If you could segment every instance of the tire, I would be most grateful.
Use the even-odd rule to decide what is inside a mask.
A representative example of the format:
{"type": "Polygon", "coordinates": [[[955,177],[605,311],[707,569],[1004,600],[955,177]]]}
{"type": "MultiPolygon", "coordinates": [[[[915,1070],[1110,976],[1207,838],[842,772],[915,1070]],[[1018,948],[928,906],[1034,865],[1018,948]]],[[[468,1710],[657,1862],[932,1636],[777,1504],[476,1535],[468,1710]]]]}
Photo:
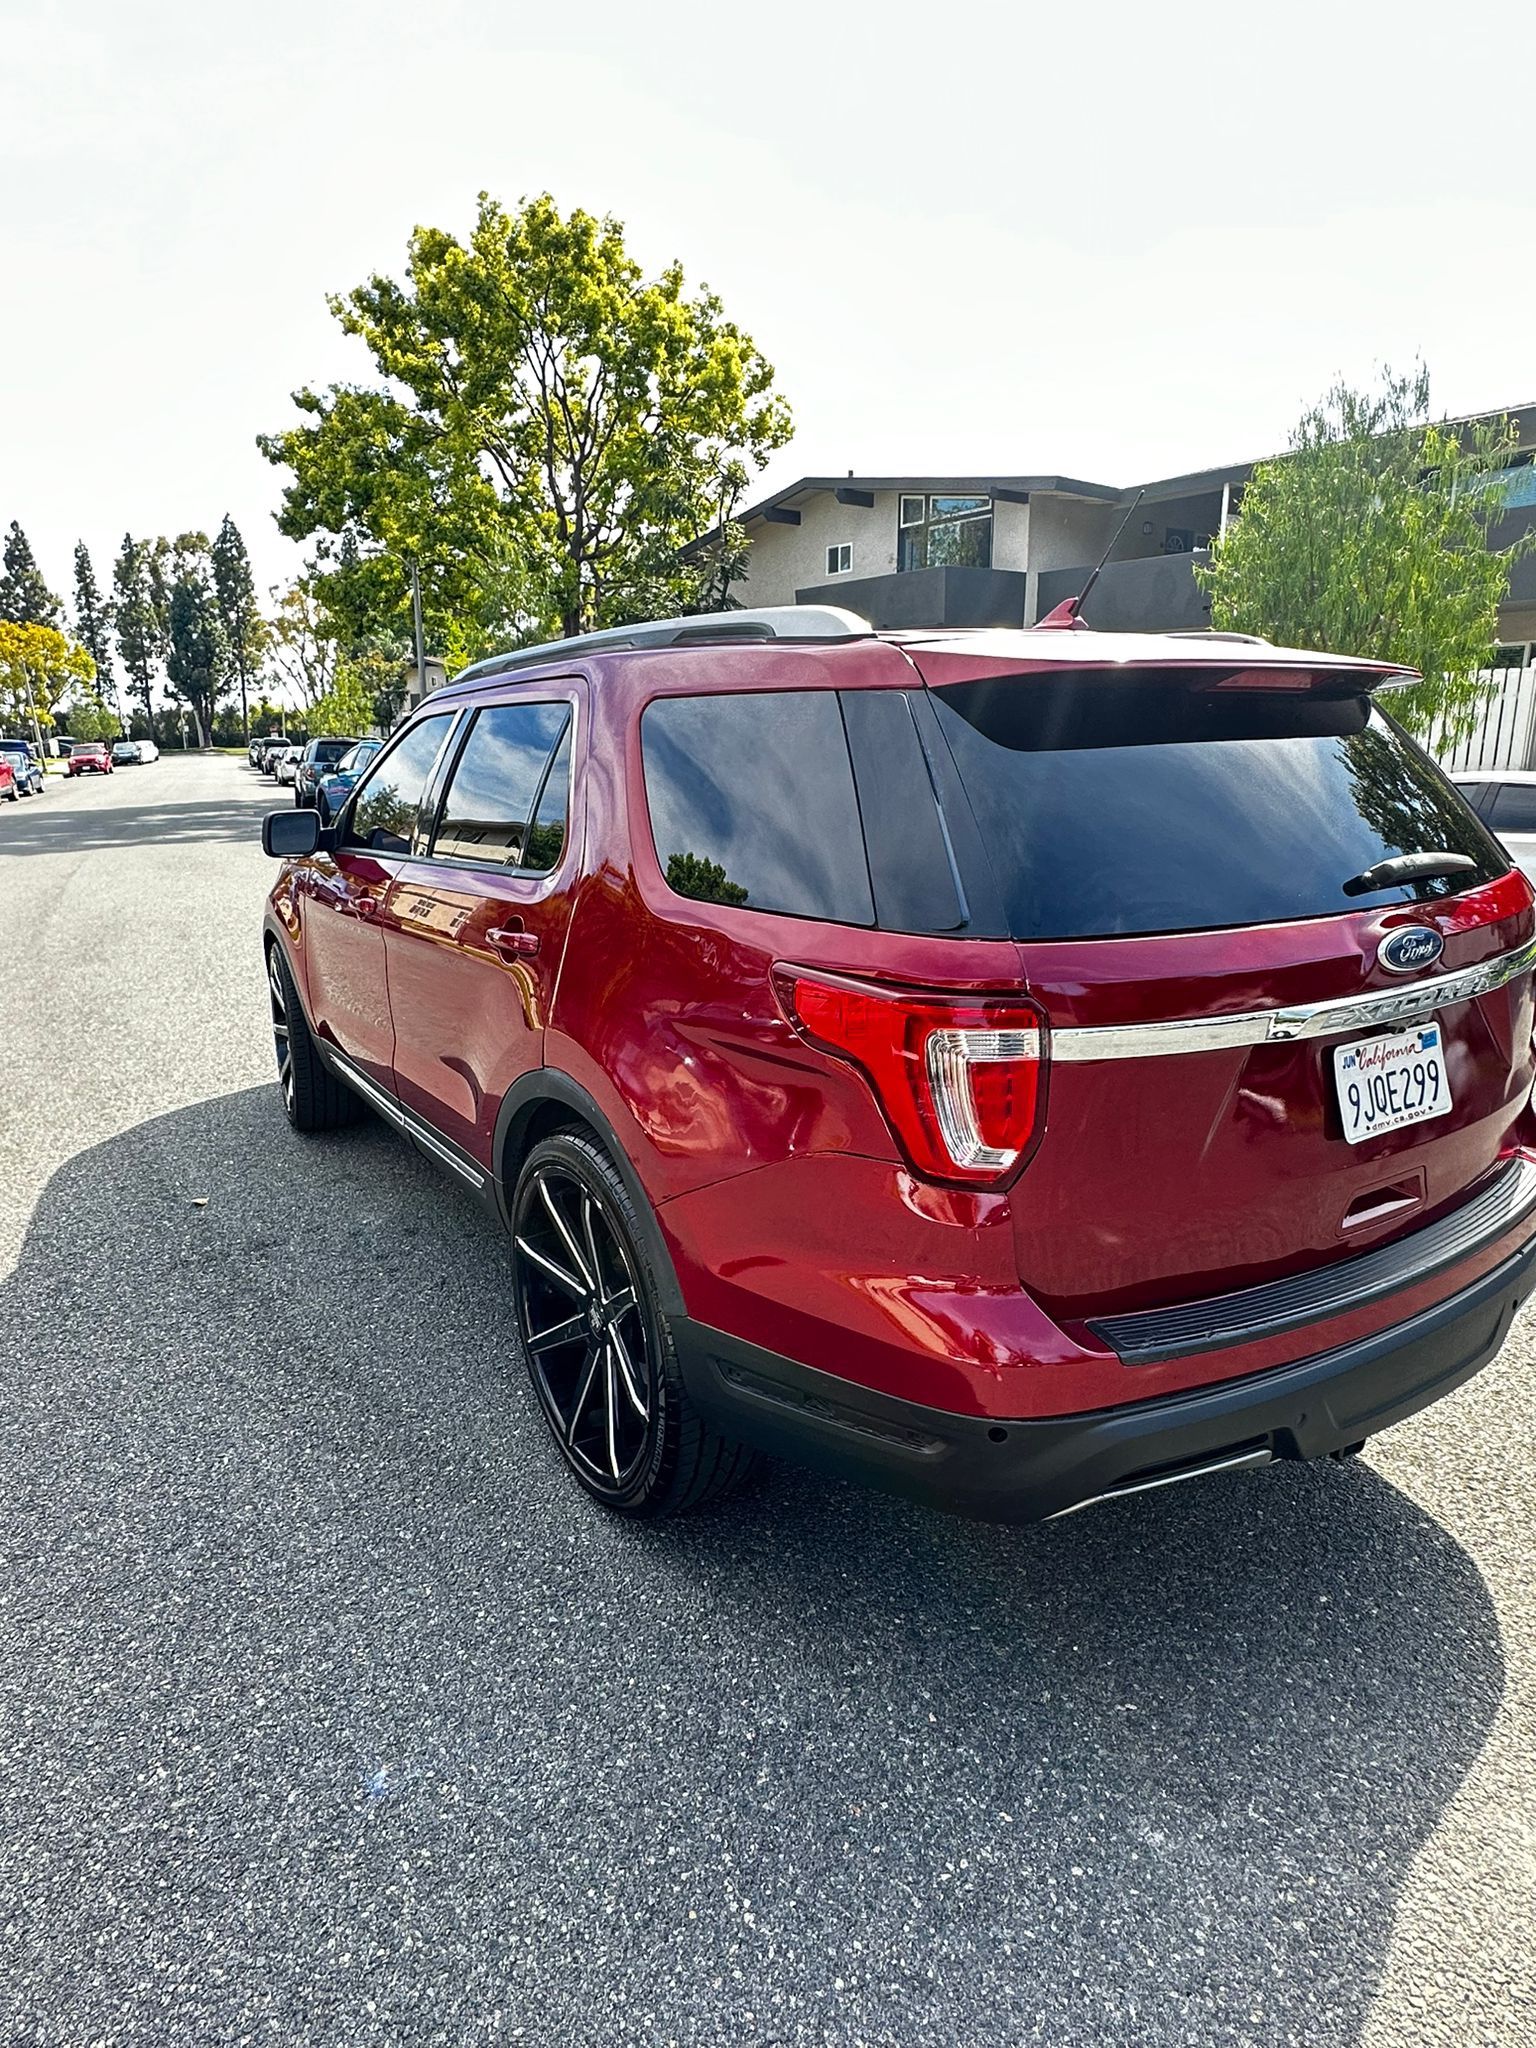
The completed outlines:
{"type": "Polygon", "coordinates": [[[345,1127],[357,1121],[365,1111],[362,1101],[323,1065],[281,946],[275,943],[269,946],[267,960],[269,996],[278,1078],[288,1121],[295,1130],[308,1134],[345,1127]]]}
{"type": "Polygon", "coordinates": [[[607,1154],[583,1132],[561,1131],[535,1145],[522,1164],[511,1208],[515,1304],[523,1353],[543,1417],[568,1469],[583,1489],[610,1511],[640,1520],[680,1514],[725,1494],[747,1476],[756,1461],[752,1451],[719,1435],[697,1410],[683,1384],[634,1205],[607,1154]]]}

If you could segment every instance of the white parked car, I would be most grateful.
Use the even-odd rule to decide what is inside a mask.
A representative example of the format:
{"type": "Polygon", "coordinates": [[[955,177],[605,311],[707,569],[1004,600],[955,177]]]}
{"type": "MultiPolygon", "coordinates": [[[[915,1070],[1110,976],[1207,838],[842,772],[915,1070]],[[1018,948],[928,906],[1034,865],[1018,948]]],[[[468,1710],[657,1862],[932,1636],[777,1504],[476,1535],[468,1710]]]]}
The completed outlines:
{"type": "Polygon", "coordinates": [[[1505,770],[1457,771],[1451,778],[1529,879],[1536,881],[1536,771],[1505,770]]]}
{"type": "Polygon", "coordinates": [[[291,745],[278,751],[270,762],[270,769],[279,783],[291,786],[295,783],[298,765],[303,751],[301,746],[291,745]]]}
{"type": "Polygon", "coordinates": [[[154,739],[142,739],[134,743],[138,750],[138,760],[141,765],[146,765],[157,761],[160,757],[160,751],[154,739]]]}

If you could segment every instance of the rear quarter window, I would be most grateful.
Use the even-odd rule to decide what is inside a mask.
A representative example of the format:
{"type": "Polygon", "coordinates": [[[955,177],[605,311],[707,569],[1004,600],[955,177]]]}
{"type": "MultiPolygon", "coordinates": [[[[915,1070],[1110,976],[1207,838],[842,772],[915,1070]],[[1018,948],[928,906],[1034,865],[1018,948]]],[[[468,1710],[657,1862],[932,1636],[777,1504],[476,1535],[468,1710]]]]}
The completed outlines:
{"type": "Polygon", "coordinates": [[[823,690],[659,698],[645,709],[641,725],[644,777],[655,850],[668,886],[679,896],[846,924],[872,925],[874,908],[846,733],[837,694],[823,690]]]}

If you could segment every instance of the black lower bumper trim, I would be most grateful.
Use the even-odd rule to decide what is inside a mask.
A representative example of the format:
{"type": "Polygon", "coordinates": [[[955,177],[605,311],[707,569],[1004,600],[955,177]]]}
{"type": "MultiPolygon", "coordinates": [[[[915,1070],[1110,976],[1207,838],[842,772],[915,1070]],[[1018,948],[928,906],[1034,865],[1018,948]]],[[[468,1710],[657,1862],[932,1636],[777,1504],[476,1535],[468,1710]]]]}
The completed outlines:
{"type": "Polygon", "coordinates": [[[680,1317],[672,1323],[684,1377],[695,1399],[727,1433],[785,1456],[914,1497],[941,1508],[1002,1521],[1040,1520],[1095,1499],[1267,1451],[1272,1459],[1310,1459],[1341,1451],[1420,1410],[1467,1380],[1497,1354],[1520,1305],[1536,1286],[1535,1236],[1519,1253],[1449,1299],[1368,1338],[1253,1376],[1111,1409],[1051,1418],[997,1421],[933,1409],[871,1391],[680,1317]]]}

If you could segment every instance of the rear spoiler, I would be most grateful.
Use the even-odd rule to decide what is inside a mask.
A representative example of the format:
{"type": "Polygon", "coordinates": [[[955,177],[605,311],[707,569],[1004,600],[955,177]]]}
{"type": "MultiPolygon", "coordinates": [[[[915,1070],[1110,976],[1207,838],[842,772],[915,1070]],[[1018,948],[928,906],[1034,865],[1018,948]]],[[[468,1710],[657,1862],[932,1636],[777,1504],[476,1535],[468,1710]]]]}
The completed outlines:
{"type": "Polygon", "coordinates": [[[904,645],[903,650],[930,687],[979,682],[1090,681],[1185,683],[1189,688],[1228,691],[1287,691],[1353,694],[1417,680],[1417,672],[1406,667],[1212,636],[1196,641],[1154,636],[1051,632],[1049,642],[1036,641],[1028,632],[976,636],[972,645],[960,640],[904,645]],[[1115,649],[1116,639],[1135,645],[1115,649]]]}

